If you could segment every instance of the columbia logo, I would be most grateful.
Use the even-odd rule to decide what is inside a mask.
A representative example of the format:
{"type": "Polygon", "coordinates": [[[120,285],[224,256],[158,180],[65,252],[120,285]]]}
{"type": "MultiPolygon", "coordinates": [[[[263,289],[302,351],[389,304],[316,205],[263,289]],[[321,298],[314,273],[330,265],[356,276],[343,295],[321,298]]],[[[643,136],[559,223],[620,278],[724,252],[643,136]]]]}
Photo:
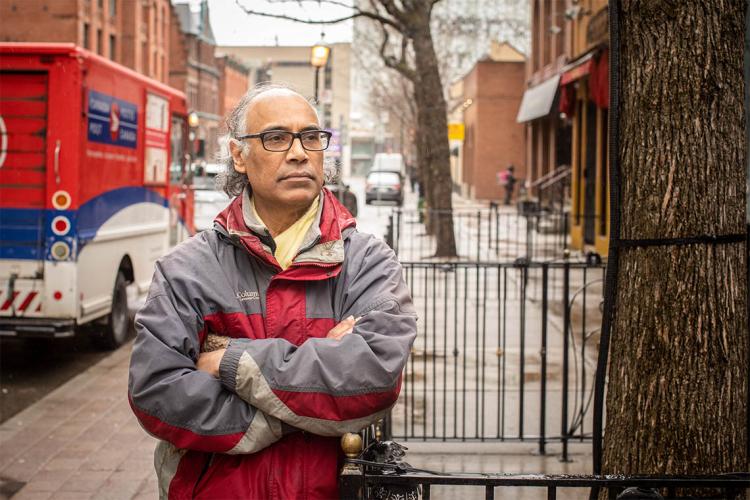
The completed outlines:
{"type": "Polygon", "coordinates": [[[236,298],[241,301],[258,300],[259,300],[259,293],[257,292],[246,291],[236,292],[236,298]]]}

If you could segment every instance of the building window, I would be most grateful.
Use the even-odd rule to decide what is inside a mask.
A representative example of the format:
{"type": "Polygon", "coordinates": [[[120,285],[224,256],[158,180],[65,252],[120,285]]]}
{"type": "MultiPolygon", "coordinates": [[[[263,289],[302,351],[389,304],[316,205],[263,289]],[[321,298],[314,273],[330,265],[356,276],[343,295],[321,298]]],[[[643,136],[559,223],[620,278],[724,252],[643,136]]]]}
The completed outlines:
{"type": "Polygon", "coordinates": [[[332,126],[332,118],[331,105],[329,104],[324,104],[324,120],[323,120],[325,129],[326,128],[331,128],[332,126]]]}
{"type": "Polygon", "coordinates": [[[112,61],[116,61],[116,39],[115,35],[111,34],[109,37],[109,56],[112,61]]]}
{"type": "Polygon", "coordinates": [[[116,17],[117,11],[117,1],[115,0],[109,0],[109,16],[112,17],[116,17]]]}
{"type": "Polygon", "coordinates": [[[141,45],[141,73],[146,74],[148,73],[148,49],[147,42],[143,41],[141,45]]]}
{"type": "Polygon", "coordinates": [[[90,49],[90,28],[88,23],[84,23],[83,26],[83,47],[86,49],[90,49]]]}
{"type": "Polygon", "coordinates": [[[101,29],[97,29],[97,51],[100,55],[104,55],[103,40],[103,33],[101,29]]]}
{"type": "Polygon", "coordinates": [[[331,89],[332,87],[332,69],[330,63],[325,66],[324,75],[324,89],[331,89]]]}

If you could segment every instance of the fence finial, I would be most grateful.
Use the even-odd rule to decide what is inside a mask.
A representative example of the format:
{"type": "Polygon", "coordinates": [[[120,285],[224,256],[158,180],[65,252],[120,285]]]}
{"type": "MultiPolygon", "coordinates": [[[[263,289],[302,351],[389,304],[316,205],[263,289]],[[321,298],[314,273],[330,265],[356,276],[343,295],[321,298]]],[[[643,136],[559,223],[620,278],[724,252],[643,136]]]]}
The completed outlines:
{"type": "Polygon", "coordinates": [[[348,433],[342,436],[341,441],[341,445],[344,452],[347,457],[351,459],[356,459],[362,450],[363,443],[360,434],[348,433]]]}

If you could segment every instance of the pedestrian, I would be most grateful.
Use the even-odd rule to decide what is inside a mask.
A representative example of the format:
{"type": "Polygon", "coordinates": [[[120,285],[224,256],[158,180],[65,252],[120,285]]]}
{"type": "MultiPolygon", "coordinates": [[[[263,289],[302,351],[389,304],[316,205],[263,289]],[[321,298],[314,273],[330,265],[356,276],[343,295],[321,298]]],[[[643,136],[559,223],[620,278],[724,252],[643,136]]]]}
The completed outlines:
{"type": "Polygon", "coordinates": [[[504,201],[504,205],[510,205],[513,194],[515,184],[517,180],[514,175],[515,166],[510,164],[504,171],[498,173],[498,184],[504,187],[505,192],[504,201]]]}
{"type": "Polygon", "coordinates": [[[239,102],[228,118],[230,156],[220,185],[234,199],[216,219],[213,229],[201,232],[158,260],[147,300],[136,316],[137,335],[130,362],[129,393],[131,407],[146,431],[159,439],[154,458],[161,498],[323,499],[338,498],[338,468],[341,464],[340,435],[356,432],[384,417],[398,398],[402,371],[416,334],[416,314],[396,256],[380,239],[357,231],[354,220],[323,185],[323,154],[331,134],[320,129],[318,114],[305,98],[286,87],[268,84],[251,89],[239,102]]]}
{"type": "Polygon", "coordinates": [[[411,191],[416,194],[418,193],[419,180],[416,168],[413,164],[409,164],[408,167],[410,183],[411,191]]]}

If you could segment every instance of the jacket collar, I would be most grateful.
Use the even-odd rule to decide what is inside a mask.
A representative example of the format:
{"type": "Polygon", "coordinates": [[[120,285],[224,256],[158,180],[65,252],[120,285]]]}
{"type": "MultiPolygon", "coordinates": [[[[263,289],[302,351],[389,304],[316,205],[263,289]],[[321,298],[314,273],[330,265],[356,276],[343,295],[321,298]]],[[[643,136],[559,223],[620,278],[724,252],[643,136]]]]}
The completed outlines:
{"type": "MultiPolygon", "coordinates": [[[[326,279],[339,273],[344,258],[344,243],[342,232],[348,233],[347,229],[353,229],[356,223],[353,217],[326,188],[320,193],[320,201],[316,219],[306,234],[300,249],[291,266],[281,273],[286,279],[326,279]]],[[[270,246],[262,241],[270,239],[270,235],[265,227],[255,216],[251,207],[249,189],[245,189],[242,195],[235,198],[224,211],[219,214],[215,220],[226,231],[229,236],[257,258],[281,271],[280,267],[273,255],[270,246]]]]}

